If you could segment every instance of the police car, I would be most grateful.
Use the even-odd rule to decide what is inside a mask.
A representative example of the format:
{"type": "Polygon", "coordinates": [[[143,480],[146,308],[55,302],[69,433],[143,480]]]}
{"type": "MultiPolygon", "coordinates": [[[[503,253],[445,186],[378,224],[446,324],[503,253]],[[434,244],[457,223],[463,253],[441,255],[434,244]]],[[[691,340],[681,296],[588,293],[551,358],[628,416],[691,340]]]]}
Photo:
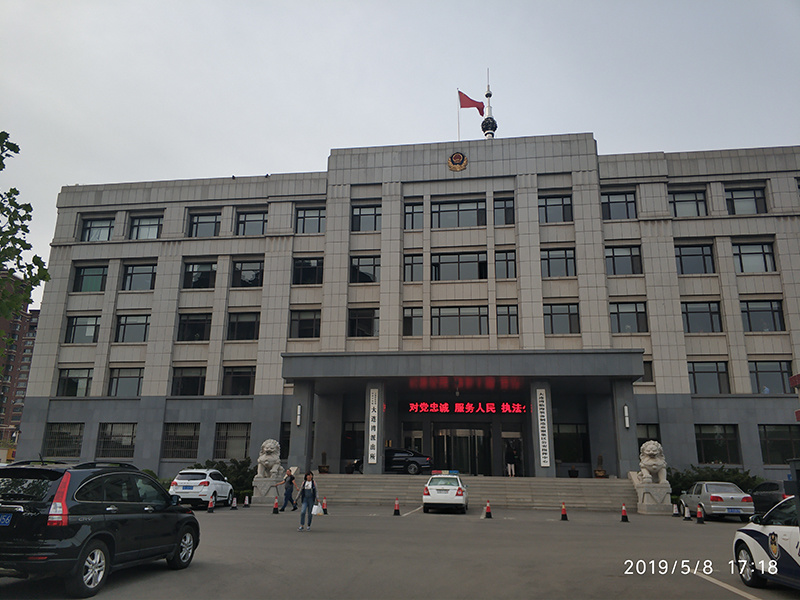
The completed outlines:
{"type": "Polygon", "coordinates": [[[795,496],[790,496],[764,515],[754,515],[746,526],[736,532],[733,543],[734,561],[743,583],[750,587],[763,587],[768,580],[798,589],[800,589],[800,529],[798,522],[795,496]]]}

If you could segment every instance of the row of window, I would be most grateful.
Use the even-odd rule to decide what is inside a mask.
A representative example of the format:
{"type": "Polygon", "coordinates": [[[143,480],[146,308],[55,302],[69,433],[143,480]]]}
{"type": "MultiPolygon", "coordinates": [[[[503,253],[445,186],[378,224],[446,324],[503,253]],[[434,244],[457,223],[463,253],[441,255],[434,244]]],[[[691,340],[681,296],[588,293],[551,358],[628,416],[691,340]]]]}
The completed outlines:
{"type": "MultiPolygon", "coordinates": [[[[488,277],[487,252],[431,253],[431,281],[482,280],[488,277]]],[[[733,249],[736,271],[740,273],[774,272],[776,268],[773,245],[769,243],[735,243],[733,249]]],[[[715,273],[712,245],[676,245],[676,265],[679,275],[715,273]]],[[[634,275],[643,273],[641,250],[640,246],[611,246],[605,248],[606,274],[611,275],[634,275]]],[[[541,272],[543,278],[572,277],[576,275],[575,248],[548,248],[540,250],[541,272]]],[[[211,261],[184,262],[182,285],[184,289],[212,289],[216,283],[216,261],[211,261]]],[[[256,259],[233,260],[231,286],[235,288],[263,287],[264,282],[264,261],[256,259]]],[[[108,267],[103,265],[75,266],[72,292],[100,292],[106,289],[108,267]]],[[[156,264],[137,264],[123,265],[121,289],[127,291],[151,290],[155,288],[156,264]]],[[[302,257],[293,259],[292,280],[293,285],[313,285],[322,283],[324,258],[320,257],[302,257]]],[[[349,283],[374,283],[380,281],[381,256],[351,256],[349,283]]],[[[496,250],[495,255],[495,275],[497,279],[514,279],[517,275],[515,250],[496,250]]],[[[405,254],[404,259],[404,282],[423,281],[423,254],[405,254]]]]}
{"type": "MultiPolygon", "coordinates": [[[[435,200],[431,202],[431,228],[436,229],[481,227],[486,225],[486,200],[435,200]]],[[[726,189],[726,205],[729,215],[751,215],[767,213],[765,192],[763,186],[744,189],[726,189]]],[[[601,211],[603,220],[624,220],[638,218],[634,191],[601,192],[601,211]]],[[[572,196],[566,192],[540,196],[538,200],[539,222],[544,223],[573,222],[572,196]]],[[[704,189],[669,192],[669,202],[674,217],[708,216],[704,189]]],[[[380,204],[366,201],[351,206],[350,229],[354,232],[373,232],[381,230],[382,209],[380,204]]],[[[191,213],[188,218],[187,233],[189,237],[215,237],[220,235],[222,215],[218,209],[191,213]]],[[[313,234],[324,233],[326,228],[326,210],[324,206],[297,207],[295,217],[295,232],[299,234],[313,234]]],[[[236,235],[244,236],[266,235],[269,211],[264,208],[238,211],[236,217],[236,235]]],[[[131,216],[128,237],[133,240],[159,239],[164,216],[151,214],[131,216]]],[[[80,240],[88,242],[107,241],[112,237],[115,218],[110,216],[104,217],[85,217],[81,222],[80,240]]],[[[515,224],[514,199],[499,194],[494,200],[494,223],[498,226],[515,224]]],[[[418,230],[423,228],[423,202],[413,200],[404,202],[404,230],[418,230]]]]}

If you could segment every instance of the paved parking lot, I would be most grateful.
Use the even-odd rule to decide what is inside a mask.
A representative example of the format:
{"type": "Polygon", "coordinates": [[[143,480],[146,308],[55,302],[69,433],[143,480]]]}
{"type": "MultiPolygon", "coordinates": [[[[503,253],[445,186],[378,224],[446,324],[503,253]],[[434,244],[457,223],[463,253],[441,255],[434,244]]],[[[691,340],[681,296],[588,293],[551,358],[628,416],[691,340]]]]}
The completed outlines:
{"type": "MultiPolygon", "coordinates": [[[[201,544],[192,566],[181,572],[168,571],[165,561],[114,573],[99,597],[117,600],[165,599],[326,598],[607,598],[785,599],[798,597],[791,589],[772,587],[762,590],[747,589],[732,572],[730,545],[739,522],[709,522],[702,526],[679,518],[630,515],[630,523],[621,523],[619,513],[568,511],[568,521],[562,521],[558,511],[494,509],[492,519],[482,518],[482,511],[472,504],[469,514],[424,513],[417,507],[401,507],[401,516],[393,516],[392,507],[330,506],[328,516],[315,517],[311,532],[297,532],[299,511],[274,515],[270,507],[256,506],[240,510],[217,509],[214,514],[197,513],[201,524],[201,544]]],[[[0,598],[45,600],[64,597],[60,583],[53,581],[29,582],[0,578],[0,598]]]]}

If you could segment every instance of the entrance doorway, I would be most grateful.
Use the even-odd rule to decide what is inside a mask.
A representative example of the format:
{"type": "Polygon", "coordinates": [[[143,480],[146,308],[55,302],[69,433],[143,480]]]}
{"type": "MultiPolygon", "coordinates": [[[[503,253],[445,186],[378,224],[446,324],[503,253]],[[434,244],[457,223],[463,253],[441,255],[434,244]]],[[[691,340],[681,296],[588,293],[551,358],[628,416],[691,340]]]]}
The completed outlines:
{"type": "Polygon", "coordinates": [[[489,424],[446,424],[434,424],[433,435],[433,463],[436,468],[455,470],[463,473],[475,475],[491,475],[491,430],[489,424]]]}

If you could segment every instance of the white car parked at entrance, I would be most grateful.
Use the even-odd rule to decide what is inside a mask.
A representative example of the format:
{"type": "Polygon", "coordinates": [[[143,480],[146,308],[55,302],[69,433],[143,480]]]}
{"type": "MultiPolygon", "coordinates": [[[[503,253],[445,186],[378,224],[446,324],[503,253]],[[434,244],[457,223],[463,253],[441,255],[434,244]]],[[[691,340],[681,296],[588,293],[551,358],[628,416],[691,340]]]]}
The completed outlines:
{"type": "Polygon", "coordinates": [[[462,514],[466,514],[468,507],[468,498],[467,487],[457,474],[434,474],[430,478],[424,488],[422,500],[423,506],[423,512],[427,513],[433,507],[438,508],[452,507],[458,509],[462,514]]]}
{"type": "Polygon", "coordinates": [[[218,470],[210,469],[184,469],[173,479],[168,493],[180,496],[182,503],[187,503],[197,506],[207,506],[210,499],[214,498],[214,504],[223,503],[230,506],[234,497],[233,487],[218,470]]]}

